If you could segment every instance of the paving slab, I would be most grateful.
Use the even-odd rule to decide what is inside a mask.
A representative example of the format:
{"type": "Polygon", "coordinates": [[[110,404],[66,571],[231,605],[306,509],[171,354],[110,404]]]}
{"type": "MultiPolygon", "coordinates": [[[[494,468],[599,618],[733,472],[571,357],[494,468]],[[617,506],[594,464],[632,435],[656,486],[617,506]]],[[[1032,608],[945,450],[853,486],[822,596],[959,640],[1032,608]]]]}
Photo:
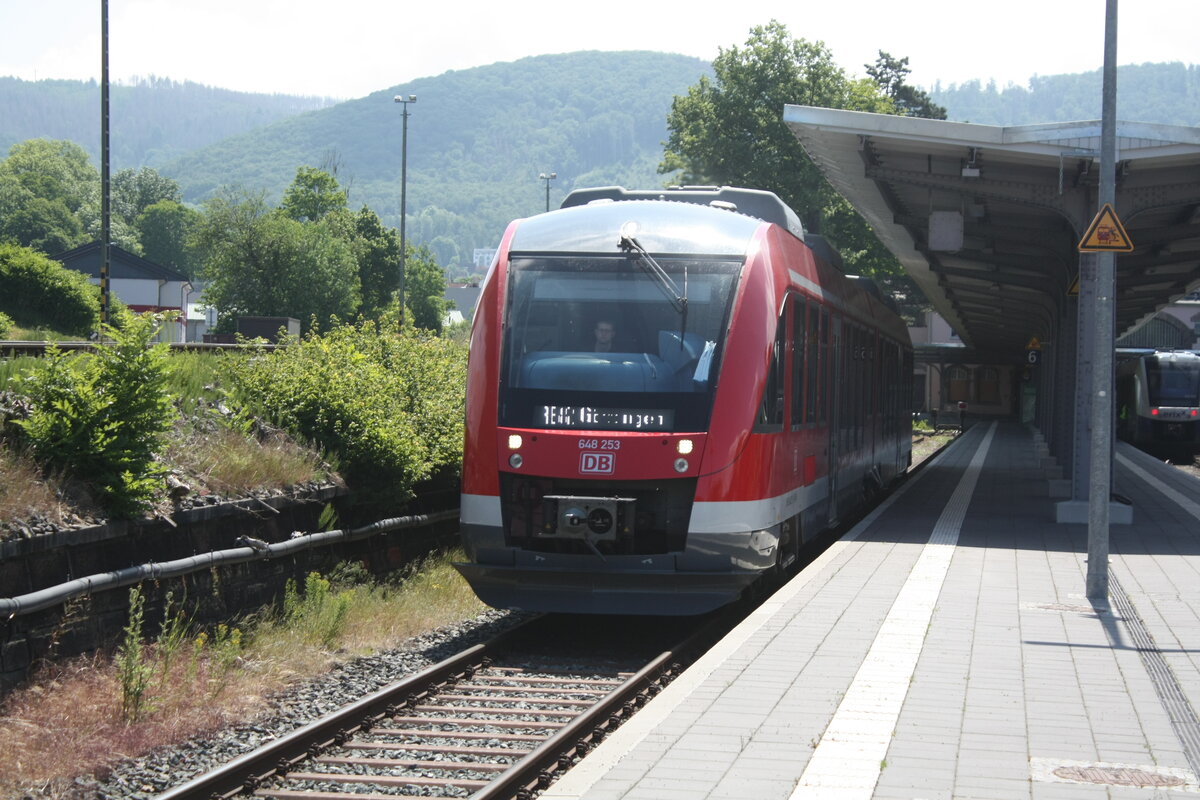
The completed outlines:
{"type": "Polygon", "coordinates": [[[977,424],[838,543],[834,544],[543,795],[544,800],[579,800],[755,797],[770,800],[901,798],[1072,800],[1200,795],[1200,559],[1200,482],[1127,446],[1117,444],[1113,489],[1133,502],[1133,523],[1110,528],[1110,599],[1093,603],[1084,596],[1087,567],[1087,525],[1055,523],[1054,501],[1046,491],[1035,432],[1014,422],[977,424]]]}

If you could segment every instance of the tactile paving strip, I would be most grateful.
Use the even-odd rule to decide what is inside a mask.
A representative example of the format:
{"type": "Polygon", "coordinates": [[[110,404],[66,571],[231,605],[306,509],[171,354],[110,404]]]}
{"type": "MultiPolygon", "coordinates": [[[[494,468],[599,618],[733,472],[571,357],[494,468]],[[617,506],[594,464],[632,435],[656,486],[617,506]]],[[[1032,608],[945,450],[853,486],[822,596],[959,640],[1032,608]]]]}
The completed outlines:
{"type": "MultiPolygon", "coordinates": [[[[1109,588],[1115,608],[1123,619],[1132,641],[1145,667],[1157,694],[1171,721],[1172,726],[1182,746],[1189,765],[1194,773],[1200,774],[1200,721],[1160,650],[1116,577],[1110,575],[1109,588]]],[[[1114,641],[1113,645],[1118,646],[1124,643],[1114,641]]]]}

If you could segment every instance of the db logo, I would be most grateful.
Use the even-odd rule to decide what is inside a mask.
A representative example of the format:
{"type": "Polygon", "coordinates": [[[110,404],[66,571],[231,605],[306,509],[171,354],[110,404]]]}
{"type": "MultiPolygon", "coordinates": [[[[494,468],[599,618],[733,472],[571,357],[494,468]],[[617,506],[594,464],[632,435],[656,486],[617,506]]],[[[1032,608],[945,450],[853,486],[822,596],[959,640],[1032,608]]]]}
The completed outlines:
{"type": "Polygon", "coordinates": [[[613,453],[605,453],[586,452],[581,453],[580,472],[586,474],[612,474],[614,470],[615,460],[613,453]]]}

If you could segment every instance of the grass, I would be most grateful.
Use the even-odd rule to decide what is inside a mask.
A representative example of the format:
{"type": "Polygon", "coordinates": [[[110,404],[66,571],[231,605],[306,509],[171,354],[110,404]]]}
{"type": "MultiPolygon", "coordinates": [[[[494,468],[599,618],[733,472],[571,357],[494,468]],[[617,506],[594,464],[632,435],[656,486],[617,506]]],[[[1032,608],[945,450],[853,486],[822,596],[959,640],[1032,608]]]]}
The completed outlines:
{"type": "Polygon", "coordinates": [[[242,358],[243,354],[216,352],[173,351],[167,362],[169,391],[184,412],[190,413],[201,407],[218,403],[223,397],[219,388],[222,384],[223,371],[228,360],[242,358]]]}
{"type": "Polygon", "coordinates": [[[44,476],[39,468],[27,454],[0,446],[0,520],[23,520],[27,522],[36,519],[40,519],[57,524],[63,523],[70,512],[67,504],[60,499],[60,483],[56,478],[44,476]]]}
{"type": "Polygon", "coordinates": [[[0,358],[0,391],[12,389],[15,378],[27,371],[38,369],[43,360],[39,357],[29,356],[19,356],[11,358],[0,358]]]}
{"type": "Polygon", "coordinates": [[[87,338],[75,335],[67,334],[47,328],[34,327],[32,328],[24,327],[14,323],[0,339],[11,341],[79,341],[87,338]]]}
{"type": "Polygon", "coordinates": [[[312,482],[332,479],[331,470],[313,450],[300,446],[282,432],[269,432],[261,439],[216,421],[202,427],[181,422],[168,444],[166,459],[199,494],[215,493],[223,496],[241,495],[253,490],[283,488],[312,482]]]}
{"type": "Polygon", "coordinates": [[[934,432],[926,421],[914,422],[912,442],[912,461],[915,466],[928,458],[958,435],[958,431],[945,429],[934,432]]]}
{"type": "MultiPolygon", "coordinates": [[[[0,797],[61,797],[76,792],[75,776],[102,775],[109,764],[254,716],[268,707],[269,697],[297,681],[324,672],[338,662],[398,646],[412,636],[478,615],[485,609],[449,563],[462,558],[461,552],[438,554],[387,581],[348,585],[318,576],[306,582],[307,591],[260,617],[204,631],[194,630],[180,608],[167,615],[169,623],[154,636],[139,630],[136,646],[128,634],[121,648],[126,657],[101,655],[45,666],[31,681],[8,696],[0,706],[0,797]],[[138,712],[130,715],[130,683],[138,693],[138,712]]],[[[361,575],[361,567],[342,572],[361,575]]]]}

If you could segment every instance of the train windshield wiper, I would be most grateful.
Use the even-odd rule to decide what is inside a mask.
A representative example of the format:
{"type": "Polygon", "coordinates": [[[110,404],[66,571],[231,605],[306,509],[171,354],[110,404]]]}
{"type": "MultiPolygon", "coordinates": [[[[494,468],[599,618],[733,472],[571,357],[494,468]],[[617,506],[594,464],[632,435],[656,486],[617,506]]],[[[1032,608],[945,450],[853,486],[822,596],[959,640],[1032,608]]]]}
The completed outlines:
{"type": "Polygon", "coordinates": [[[618,245],[623,252],[636,254],[639,265],[654,279],[675,310],[681,314],[681,347],[683,336],[686,332],[688,304],[687,291],[687,270],[685,264],[683,275],[683,290],[681,294],[677,284],[645,249],[631,232],[623,228],[618,245]]]}

